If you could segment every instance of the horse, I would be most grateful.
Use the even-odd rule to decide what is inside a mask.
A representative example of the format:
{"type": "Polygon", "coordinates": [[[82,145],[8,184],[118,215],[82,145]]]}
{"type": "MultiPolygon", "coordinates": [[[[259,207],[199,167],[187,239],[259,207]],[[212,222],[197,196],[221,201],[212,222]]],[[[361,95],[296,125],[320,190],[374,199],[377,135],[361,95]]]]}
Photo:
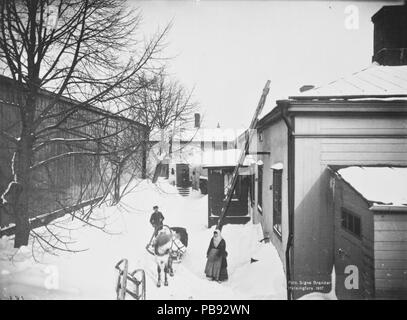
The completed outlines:
{"type": "Polygon", "coordinates": [[[164,231],[160,231],[157,235],[153,245],[154,249],[155,260],[157,265],[158,278],[157,281],[157,287],[161,287],[161,271],[164,271],[164,285],[168,287],[168,280],[167,275],[169,273],[171,277],[173,274],[171,250],[173,243],[173,237],[172,233],[169,234],[164,231]]]}

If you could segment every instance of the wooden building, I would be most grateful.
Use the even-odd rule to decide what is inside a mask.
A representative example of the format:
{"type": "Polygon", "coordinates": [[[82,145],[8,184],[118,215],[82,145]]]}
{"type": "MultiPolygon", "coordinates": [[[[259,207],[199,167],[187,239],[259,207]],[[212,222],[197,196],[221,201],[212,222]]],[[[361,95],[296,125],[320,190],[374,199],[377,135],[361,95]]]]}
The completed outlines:
{"type": "MultiPolygon", "coordinates": [[[[277,107],[259,121],[258,130],[258,150],[264,152],[270,152],[270,155],[260,155],[263,165],[257,168],[261,183],[257,219],[262,223],[265,234],[269,236],[276,247],[284,264],[290,281],[329,281],[333,264],[334,242],[332,230],[334,218],[329,207],[329,174],[326,167],[334,165],[346,166],[355,165],[407,165],[407,66],[382,66],[374,65],[344,80],[340,80],[324,87],[305,92],[308,96],[302,95],[278,102],[277,107]],[[341,92],[344,86],[351,87],[356,83],[360,86],[364,81],[366,90],[361,90],[360,94],[338,95],[327,96],[328,92],[341,92]],[[385,87],[381,92],[373,85],[367,83],[376,82],[376,75],[383,79],[380,85],[385,87]],[[404,88],[393,85],[395,77],[403,79],[404,88]],[[388,93],[396,89],[394,98],[388,93]],[[366,91],[370,87],[376,94],[366,91]]],[[[308,291],[293,292],[293,297],[298,297],[308,291]]]]}
{"type": "Polygon", "coordinates": [[[155,176],[168,178],[170,182],[178,186],[181,194],[188,195],[186,183],[192,189],[206,191],[207,171],[202,166],[209,154],[216,153],[237,148],[237,139],[244,129],[224,128],[208,128],[200,126],[200,116],[197,112],[195,115],[195,123],[193,128],[184,127],[166,132],[162,131],[155,131],[150,134],[151,155],[151,159],[159,158],[158,165],[153,163],[150,165],[156,168],[155,176]],[[189,175],[187,183],[186,182],[186,177],[182,178],[182,187],[180,184],[181,176],[189,175]],[[178,172],[179,168],[183,172],[178,172]],[[185,165],[189,166],[186,169],[185,165]]]}
{"type": "MultiPolygon", "coordinates": [[[[260,153],[267,153],[258,156],[264,164],[256,167],[258,183],[256,199],[259,203],[255,219],[261,222],[265,235],[270,237],[282,260],[286,271],[288,283],[288,297],[297,298],[312,291],[328,292],[331,288],[330,284],[335,254],[334,228],[335,216],[331,206],[330,172],[327,167],[338,166],[407,166],[407,66],[392,53],[395,51],[404,52],[403,43],[391,36],[398,31],[381,24],[375,27],[375,37],[379,34],[396,42],[386,44],[388,48],[375,47],[374,57],[380,57],[381,61],[386,61],[388,65],[381,65],[375,62],[370,66],[349,76],[337,80],[323,86],[304,91],[285,100],[277,101],[276,107],[258,121],[257,148],[260,153]],[[322,287],[297,288],[299,281],[325,283],[322,287]],[[389,53],[388,59],[383,57],[389,53]]],[[[392,11],[397,11],[401,8],[397,6],[380,10],[376,17],[381,17],[380,21],[392,20],[392,11]]],[[[405,24],[407,20],[401,20],[392,26],[399,28],[405,24]]],[[[407,269],[407,265],[403,259],[403,268],[407,269]]],[[[406,252],[401,250],[398,254],[402,255],[406,252]]],[[[364,298],[375,297],[368,294],[364,298]]],[[[399,226],[391,224],[396,230],[399,226]]]]}
{"type": "MultiPolygon", "coordinates": [[[[104,173],[102,166],[108,170],[114,170],[114,160],[95,156],[89,157],[78,155],[73,155],[50,163],[35,171],[32,179],[34,190],[30,207],[30,217],[32,218],[56,211],[68,207],[80,208],[81,203],[89,204],[97,200],[104,188],[104,173]],[[106,165],[111,160],[112,166],[106,165]]],[[[75,108],[80,102],[64,97],[59,98],[54,110],[63,114],[64,110],[71,110],[70,114],[65,123],[60,129],[52,131],[41,139],[45,141],[52,138],[62,139],[79,139],[95,134],[108,135],[109,132],[120,132],[122,138],[129,136],[130,141],[145,140],[145,126],[139,123],[126,118],[89,105],[85,105],[75,108]]],[[[0,130],[18,138],[21,126],[19,104],[23,95],[22,89],[10,78],[0,76],[0,130]]],[[[79,144],[61,142],[47,144],[36,153],[34,159],[37,163],[42,160],[75,151],[86,150],[90,152],[95,150],[95,143],[91,145],[83,143],[79,144]]],[[[13,156],[15,145],[7,140],[4,135],[0,135],[0,195],[6,190],[8,183],[12,180],[11,167],[11,160],[13,156]]],[[[41,89],[38,99],[38,111],[48,105],[55,97],[52,93],[41,89]]],[[[121,177],[109,187],[116,188],[116,183],[124,183],[126,179],[125,175],[138,174],[129,166],[123,169],[121,177]]],[[[13,217],[1,210],[0,215],[0,227],[5,227],[13,223],[13,217]]],[[[55,125],[60,118],[54,117],[47,122],[42,124],[39,130],[46,126],[55,125]]],[[[141,154],[141,148],[128,163],[140,162],[141,154]]],[[[114,143],[113,138],[109,142],[114,143]]]]}
{"type": "MultiPolygon", "coordinates": [[[[230,181],[239,156],[240,150],[236,149],[214,152],[212,158],[205,161],[202,167],[207,170],[208,214],[208,228],[217,224],[223,203],[228,190],[228,186],[230,181]]],[[[251,220],[251,204],[252,200],[250,191],[251,183],[253,177],[249,167],[251,159],[246,158],[243,166],[239,168],[239,175],[225,219],[225,224],[244,224],[251,220]]]]}
{"type": "Polygon", "coordinates": [[[400,299],[407,299],[407,167],[382,167],[332,167],[328,168],[331,174],[329,185],[330,193],[330,206],[334,219],[333,231],[334,237],[334,261],[336,273],[336,294],[339,299],[389,298],[400,299]],[[349,289],[345,286],[348,274],[345,269],[350,266],[354,266],[352,271],[356,277],[355,288],[349,289]]]}

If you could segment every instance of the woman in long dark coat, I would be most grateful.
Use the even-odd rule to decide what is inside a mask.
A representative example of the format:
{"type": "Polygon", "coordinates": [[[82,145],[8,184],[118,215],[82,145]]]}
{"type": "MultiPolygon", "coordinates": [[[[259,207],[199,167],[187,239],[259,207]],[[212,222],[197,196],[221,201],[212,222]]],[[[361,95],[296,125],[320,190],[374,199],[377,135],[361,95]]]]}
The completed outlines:
{"type": "Polygon", "coordinates": [[[220,230],[215,230],[207,251],[207,261],[205,269],[205,273],[207,277],[217,281],[224,281],[228,279],[227,266],[227,258],[226,243],[224,239],[222,238],[220,230]]]}

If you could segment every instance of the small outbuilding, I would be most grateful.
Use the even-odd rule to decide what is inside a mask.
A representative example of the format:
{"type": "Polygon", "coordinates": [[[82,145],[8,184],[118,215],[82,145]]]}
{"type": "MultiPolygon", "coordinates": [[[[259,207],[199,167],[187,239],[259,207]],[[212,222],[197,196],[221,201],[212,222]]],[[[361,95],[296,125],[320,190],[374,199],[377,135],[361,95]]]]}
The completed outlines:
{"type": "MultiPolygon", "coordinates": [[[[203,169],[207,169],[207,175],[208,179],[207,183],[208,203],[208,228],[217,224],[222,207],[224,201],[228,191],[228,185],[232,178],[234,169],[238,162],[240,150],[236,149],[217,151],[206,154],[204,161],[203,169]]],[[[249,166],[251,159],[247,156],[244,163],[239,169],[239,175],[225,219],[225,224],[244,224],[251,220],[251,216],[249,208],[250,198],[250,194],[249,189],[251,184],[252,174],[249,166]]]]}
{"type": "Polygon", "coordinates": [[[332,198],[332,207],[334,214],[334,261],[336,273],[336,293],[339,299],[405,299],[407,295],[407,168],[385,166],[381,167],[351,166],[352,167],[338,168],[330,167],[331,174],[330,187],[332,198]]]}

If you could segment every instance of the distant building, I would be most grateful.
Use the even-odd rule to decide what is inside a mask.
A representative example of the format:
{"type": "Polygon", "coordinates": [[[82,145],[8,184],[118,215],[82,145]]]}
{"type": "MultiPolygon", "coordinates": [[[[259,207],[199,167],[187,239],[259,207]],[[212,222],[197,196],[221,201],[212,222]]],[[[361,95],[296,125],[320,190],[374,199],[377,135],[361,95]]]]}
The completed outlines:
{"type": "MultiPolygon", "coordinates": [[[[244,129],[224,128],[207,128],[201,127],[199,121],[200,117],[195,114],[195,128],[180,128],[174,131],[169,130],[162,132],[157,130],[150,135],[150,145],[152,145],[149,159],[159,161],[163,164],[160,168],[159,176],[167,177],[179,187],[184,189],[187,188],[185,180],[189,180],[189,185],[198,190],[202,179],[207,180],[207,171],[202,168],[203,163],[217,151],[223,151],[237,148],[237,139],[244,129]],[[182,171],[184,176],[181,177],[178,171],[182,171]]],[[[151,167],[155,167],[154,163],[151,167]]]]}

